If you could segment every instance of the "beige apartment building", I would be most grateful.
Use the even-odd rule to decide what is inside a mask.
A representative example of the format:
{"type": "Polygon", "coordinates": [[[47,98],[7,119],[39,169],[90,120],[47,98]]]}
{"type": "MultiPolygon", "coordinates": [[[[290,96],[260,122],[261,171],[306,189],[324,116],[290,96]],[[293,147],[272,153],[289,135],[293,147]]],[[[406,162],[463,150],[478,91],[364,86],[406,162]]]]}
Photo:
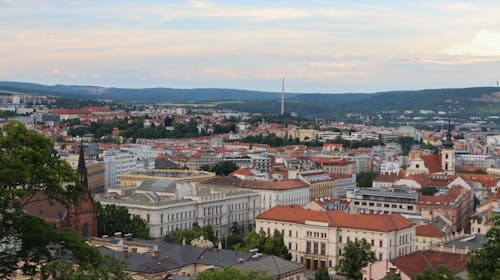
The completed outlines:
{"type": "Polygon", "coordinates": [[[306,209],[299,206],[287,206],[279,205],[260,214],[256,219],[256,230],[271,234],[276,230],[282,232],[285,244],[292,255],[292,261],[298,262],[305,265],[306,269],[314,270],[326,269],[333,274],[342,256],[346,242],[364,239],[369,243],[379,260],[386,260],[409,254],[416,250],[415,246],[416,224],[396,213],[390,214],[350,214],[339,211],[321,211],[306,209]]]}

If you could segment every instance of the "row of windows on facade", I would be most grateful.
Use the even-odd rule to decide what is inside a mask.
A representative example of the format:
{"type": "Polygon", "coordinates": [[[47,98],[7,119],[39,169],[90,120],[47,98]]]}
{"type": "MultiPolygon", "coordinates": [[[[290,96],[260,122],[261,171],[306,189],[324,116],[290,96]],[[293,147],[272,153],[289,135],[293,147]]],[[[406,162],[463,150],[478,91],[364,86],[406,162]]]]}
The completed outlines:
{"type": "MultiPolygon", "coordinates": [[[[355,205],[370,206],[375,206],[375,203],[371,202],[368,203],[363,201],[364,202],[355,201],[354,203],[355,205]]],[[[384,204],[384,206],[383,207],[388,208],[398,208],[398,205],[394,204],[384,204]]],[[[406,209],[409,210],[413,211],[414,210],[414,206],[410,205],[407,205],[406,209]]],[[[399,204],[399,209],[405,209],[404,205],[399,204]]],[[[382,207],[382,203],[376,203],[376,207],[382,207]]]]}
{"type": "MultiPolygon", "coordinates": [[[[181,212],[179,213],[167,214],[167,221],[176,221],[195,217],[196,211],[191,211],[181,212]]],[[[222,205],[218,205],[220,206],[204,207],[204,216],[209,215],[218,214],[222,213],[222,205]]],[[[237,204],[238,206],[237,208],[236,205],[232,205],[228,206],[228,210],[237,209],[241,209],[243,205],[243,203],[239,204],[237,204]]],[[[160,222],[163,223],[164,221],[164,214],[160,214],[160,222]]],[[[146,219],[147,223],[150,223],[150,216],[151,215],[147,214],[146,219]]],[[[248,207],[248,203],[246,203],[247,209],[248,207]]],[[[255,205],[255,200],[254,203],[255,205]]]]}

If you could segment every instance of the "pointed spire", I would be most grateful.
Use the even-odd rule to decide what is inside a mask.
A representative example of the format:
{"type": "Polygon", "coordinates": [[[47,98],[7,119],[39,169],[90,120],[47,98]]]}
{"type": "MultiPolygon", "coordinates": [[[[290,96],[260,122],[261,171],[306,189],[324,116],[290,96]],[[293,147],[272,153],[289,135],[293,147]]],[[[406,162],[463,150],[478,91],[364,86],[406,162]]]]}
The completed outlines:
{"type": "Polygon", "coordinates": [[[444,140],[443,147],[446,148],[453,148],[453,145],[451,133],[451,120],[448,120],[448,128],[445,141],[444,140]]]}
{"type": "Polygon", "coordinates": [[[83,139],[80,144],[79,162],[78,163],[77,171],[80,176],[80,183],[84,186],[86,191],[89,191],[88,186],[87,170],[85,162],[84,152],[83,139]]]}

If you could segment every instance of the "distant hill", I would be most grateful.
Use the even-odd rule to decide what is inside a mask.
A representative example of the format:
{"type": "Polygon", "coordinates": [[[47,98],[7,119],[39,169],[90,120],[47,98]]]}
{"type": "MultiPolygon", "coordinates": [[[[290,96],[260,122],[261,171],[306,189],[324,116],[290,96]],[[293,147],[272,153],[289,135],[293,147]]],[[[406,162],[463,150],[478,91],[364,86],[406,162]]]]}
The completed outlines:
{"type": "MultiPolygon", "coordinates": [[[[80,98],[84,99],[89,98],[96,99],[96,98],[121,102],[154,103],[192,103],[210,101],[235,100],[261,99],[266,100],[279,98],[281,93],[231,89],[206,88],[194,89],[153,88],[134,89],[126,88],[87,86],[61,85],[48,86],[40,84],[0,81],[0,89],[14,91],[23,92],[32,93],[39,91],[44,94],[51,93],[55,96],[69,98],[80,98]]],[[[298,94],[286,94],[290,97],[296,96],[298,94]]]]}
{"type": "MultiPolygon", "coordinates": [[[[495,87],[474,87],[472,88],[454,88],[366,93],[327,94],[309,93],[286,93],[286,112],[296,112],[301,116],[324,117],[333,117],[347,113],[369,113],[394,110],[431,110],[470,114],[500,114],[500,89],[495,87]]],[[[0,90],[36,94],[50,95],[67,98],[112,100],[118,102],[155,103],[173,103],[180,104],[193,103],[216,102],[218,108],[226,108],[255,113],[275,113],[279,112],[281,93],[231,89],[206,88],[194,89],[153,88],[138,89],[90,86],[58,85],[49,86],[40,84],[0,81],[0,90]]]]}

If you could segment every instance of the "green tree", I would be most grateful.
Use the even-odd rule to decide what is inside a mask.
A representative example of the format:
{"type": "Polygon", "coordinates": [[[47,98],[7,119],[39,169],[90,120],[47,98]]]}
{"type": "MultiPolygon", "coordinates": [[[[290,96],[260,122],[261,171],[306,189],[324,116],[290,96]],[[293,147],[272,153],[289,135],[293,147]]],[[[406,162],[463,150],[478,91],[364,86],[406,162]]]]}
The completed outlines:
{"type": "MultiPolygon", "coordinates": [[[[28,215],[22,210],[36,194],[42,194],[50,200],[56,200],[66,206],[81,195],[83,188],[79,183],[78,176],[68,163],[58,158],[53,152],[53,142],[48,138],[27,129],[17,121],[0,128],[0,248],[0,278],[7,278],[19,269],[26,275],[35,275],[42,271],[49,271],[51,262],[60,259],[59,263],[70,260],[78,265],[80,271],[87,273],[93,273],[97,268],[102,266],[105,261],[97,249],[87,244],[84,239],[77,237],[71,228],[59,229],[53,224],[36,217],[28,215]]],[[[103,279],[109,279],[122,270],[102,270],[103,279]]]]}
{"type": "Polygon", "coordinates": [[[126,267],[126,262],[118,260],[111,256],[100,256],[100,260],[96,266],[90,269],[84,266],[75,266],[71,263],[65,261],[61,259],[52,260],[42,267],[40,275],[40,280],[99,280],[103,279],[110,280],[133,280],[127,273],[123,271],[126,267]]]}
{"type": "Polygon", "coordinates": [[[174,240],[173,241],[178,244],[182,244],[184,242],[189,245],[191,241],[198,238],[203,235],[204,239],[212,241],[215,245],[216,241],[217,241],[211,225],[206,225],[208,226],[201,227],[196,223],[194,223],[192,227],[190,229],[178,230],[175,234],[174,240]]]}
{"type": "Polygon", "coordinates": [[[234,162],[230,161],[223,161],[217,163],[212,170],[216,175],[221,176],[226,176],[230,174],[239,168],[234,162]]]}
{"type": "Polygon", "coordinates": [[[127,208],[114,205],[107,205],[104,207],[98,202],[96,202],[96,214],[98,230],[98,235],[112,235],[116,232],[131,233],[135,237],[146,239],[150,239],[149,230],[146,221],[137,215],[132,215],[129,213],[127,208]]]}
{"type": "Polygon", "coordinates": [[[425,150],[430,150],[434,152],[432,153],[439,153],[439,148],[429,143],[424,143],[420,145],[420,149],[425,150]]]}
{"type": "Polygon", "coordinates": [[[329,274],[327,270],[321,269],[317,271],[316,271],[314,275],[314,280],[329,280],[331,279],[329,274]]]}
{"type": "Polygon", "coordinates": [[[399,137],[397,141],[401,146],[403,153],[404,156],[406,156],[409,154],[409,150],[410,152],[412,146],[415,142],[414,137],[404,136],[403,137],[399,137]]]}
{"type": "Polygon", "coordinates": [[[383,278],[381,279],[383,280],[401,280],[401,276],[399,274],[395,274],[391,273],[392,274],[388,274],[383,278]]]}
{"type": "MultiPolygon", "coordinates": [[[[452,273],[451,269],[444,265],[440,265],[435,269],[426,269],[421,273],[416,276],[416,280],[459,280],[462,278],[454,276],[453,271],[452,273]]],[[[495,279],[493,278],[487,278],[490,279],[495,279]]]]}
{"type": "Polygon", "coordinates": [[[471,252],[467,261],[467,269],[469,278],[473,280],[494,279],[500,279],[500,217],[498,216],[494,219],[492,228],[487,232],[485,238],[486,242],[481,248],[471,252]]]}
{"type": "Polygon", "coordinates": [[[340,261],[338,269],[339,272],[347,277],[347,279],[353,280],[362,279],[362,274],[361,269],[369,264],[374,262],[377,260],[375,254],[371,249],[370,244],[364,239],[353,241],[349,241],[344,248],[343,258],[340,261]]]}
{"type": "Polygon", "coordinates": [[[233,249],[241,251],[246,251],[257,248],[261,252],[270,255],[275,255],[275,256],[289,260],[291,260],[292,257],[290,253],[284,243],[284,239],[283,234],[276,229],[272,235],[267,235],[263,230],[258,233],[254,231],[250,231],[245,237],[242,244],[233,245],[233,249]]]}
{"type": "Polygon", "coordinates": [[[227,266],[222,269],[216,269],[212,271],[206,271],[202,272],[197,275],[196,280],[272,280],[273,278],[267,275],[261,271],[243,271],[236,268],[232,266],[227,266]]]}
{"type": "Polygon", "coordinates": [[[425,187],[420,190],[421,194],[426,195],[433,195],[438,192],[438,189],[437,188],[432,186],[427,186],[429,187],[425,187]]]}
{"type": "Polygon", "coordinates": [[[358,174],[357,173],[356,179],[357,187],[372,187],[373,183],[373,181],[377,176],[379,174],[369,171],[371,172],[362,172],[358,174]]]}

